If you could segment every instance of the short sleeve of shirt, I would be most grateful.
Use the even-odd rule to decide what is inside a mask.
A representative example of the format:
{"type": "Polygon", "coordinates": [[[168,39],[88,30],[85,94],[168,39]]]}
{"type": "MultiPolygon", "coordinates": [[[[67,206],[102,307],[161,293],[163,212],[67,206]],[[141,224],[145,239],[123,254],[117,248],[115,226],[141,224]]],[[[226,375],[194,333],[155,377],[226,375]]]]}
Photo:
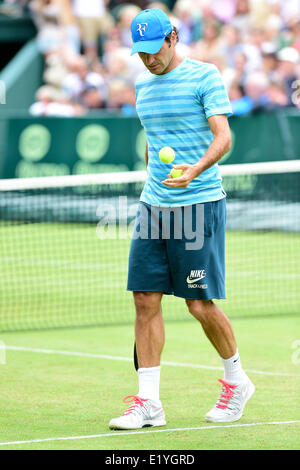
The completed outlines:
{"type": "Polygon", "coordinates": [[[232,115],[232,110],[228,95],[220,73],[217,68],[217,67],[212,64],[207,64],[207,70],[205,74],[201,77],[200,84],[198,88],[198,97],[203,106],[206,118],[208,118],[214,115],[225,114],[228,116],[232,115]]]}

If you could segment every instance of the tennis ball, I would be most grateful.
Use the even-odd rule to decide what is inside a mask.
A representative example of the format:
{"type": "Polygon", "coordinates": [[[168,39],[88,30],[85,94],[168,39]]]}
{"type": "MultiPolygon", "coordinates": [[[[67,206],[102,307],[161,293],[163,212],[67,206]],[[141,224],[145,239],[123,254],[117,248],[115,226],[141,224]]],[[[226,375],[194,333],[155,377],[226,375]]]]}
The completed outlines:
{"type": "Polygon", "coordinates": [[[160,160],[164,163],[170,163],[174,160],[175,156],[175,154],[174,150],[170,147],[166,146],[167,147],[163,147],[159,152],[159,156],[160,160]]]}
{"type": "Polygon", "coordinates": [[[173,168],[170,173],[171,178],[176,178],[181,177],[183,173],[182,169],[177,169],[173,168]]]}

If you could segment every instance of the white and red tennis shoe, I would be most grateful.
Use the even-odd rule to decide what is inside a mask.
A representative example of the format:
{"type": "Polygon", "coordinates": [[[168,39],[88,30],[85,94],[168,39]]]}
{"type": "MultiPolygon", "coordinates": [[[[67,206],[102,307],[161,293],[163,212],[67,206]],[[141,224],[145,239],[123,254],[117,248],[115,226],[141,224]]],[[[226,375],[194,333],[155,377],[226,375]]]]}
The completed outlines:
{"type": "Polygon", "coordinates": [[[157,402],[150,399],[146,399],[133,395],[124,398],[123,403],[132,403],[126,411],[120,417],[112,419],[109,424],[110,429],[120,429],[124,430],[129,429],[137,429],[145,427],[151,427],[162,426],[166,424],[164,411],[160,401],[157,402]]]}
{"type": "Polygon", "coordinates": [[[219,398],[215,405],[205,416],[206,420],[210,422],[233,422],[239,420],[242,416],[244,407],[255,391],[255,386],[246,375],[246,379],[242,383],[236,384],[230,383],[224,380],[219,379],[222,385],[222,390],[219,398]]]}

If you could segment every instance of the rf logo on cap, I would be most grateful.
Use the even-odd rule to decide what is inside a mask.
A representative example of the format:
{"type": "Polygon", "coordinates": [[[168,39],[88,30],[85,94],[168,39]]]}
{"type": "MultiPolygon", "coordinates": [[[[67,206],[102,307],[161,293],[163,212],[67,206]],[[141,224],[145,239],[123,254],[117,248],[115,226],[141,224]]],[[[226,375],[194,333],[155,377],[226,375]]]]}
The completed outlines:
{"type": "Polygon", "coordinates": [[[144,36],[143,32],[144,33],[145,33],[146,27],[147,25],[148,27],[148,23],[138,23],[138,26],[137,31],[141,34],[139,35],[144,36]]]}
{"type": "Polygon", "coordinates": [[[162,10],[153,8],[140,11],[132,21],[131,26],[132,41],[133,43],[131,53],[131,55],[138,53],[156,54],[161,48],[167,35],[171,33],[173,28],[169,18],[162,10]]]}

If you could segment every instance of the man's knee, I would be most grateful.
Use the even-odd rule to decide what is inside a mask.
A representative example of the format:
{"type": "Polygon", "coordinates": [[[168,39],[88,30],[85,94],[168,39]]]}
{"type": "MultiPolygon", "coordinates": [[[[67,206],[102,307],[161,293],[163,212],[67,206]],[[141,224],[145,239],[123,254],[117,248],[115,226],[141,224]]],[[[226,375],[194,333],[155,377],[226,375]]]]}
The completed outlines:
{"type": "Polygon", "coordinates": [[[211,308],[213,304],[214,303],[210,300],[204,301],[205,300],[195,299],[186,299],[186,303],[188,307],[190,313],[198,320],[202,323],[207,323],[211,314],[211,308]]]}
{"type": "Polygon", "coordinates": [[[156,292],[133,292],[136,311],[137,316],[145,316],[154,315],[160,313],[161,307],[161,303],[162,293],[156,292]]]}

